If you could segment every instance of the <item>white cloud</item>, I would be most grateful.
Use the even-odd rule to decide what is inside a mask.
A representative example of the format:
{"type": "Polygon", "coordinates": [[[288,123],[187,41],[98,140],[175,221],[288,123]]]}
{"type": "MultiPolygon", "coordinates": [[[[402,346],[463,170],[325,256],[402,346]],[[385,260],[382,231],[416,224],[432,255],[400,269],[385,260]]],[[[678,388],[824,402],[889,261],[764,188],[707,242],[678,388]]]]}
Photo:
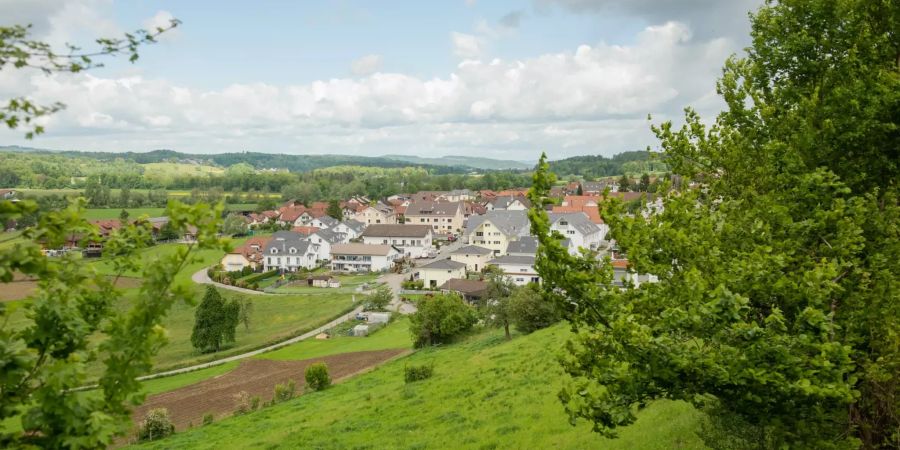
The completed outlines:
{"type": "MultiPolygon", "coordinates": [[[[103,78],[88,73],[45,76],[37,72],[7,84],[0,72],[0,97],[23,92],[40,102],[64,101],[69,108],[47,119],[48,133],[27,145],[102,150],[146,150],[163,147],[185,151],[208,152],[249,150],[299,152],[455,154],[476,154],[532,160],[541,149],[557,156],[584,153],[612,153],[641,148],[652,142],[645,116],[652,112],[656,121],[678,115],[682,106],[694,103],[714,111],[721,104],[713,98],[714,80],[724,59],[734,50],[734,43],[722,39],[696,43],[686,25],[671,22],[646,28],[630,46],[597,44],[520,60],[465,60],[446,76],[427,79],[399,73],[376,72],[357,78],[336,78],[286,86],[263,83],[234,84],[214,91],[178,86],[164,80],[142,77],[103,78]]],[[[2,130],[0,143],[21,142],[21,132],[2,130]]],[[[474,47],[462,45],[466,58],[479,56],[477,38],[474,47]]],[[[462,41],[470,44],[473,36],[459,34],[462,41]]],[[[370,72],[374,64],[362,64],[364,72],[370,72]]]]}
{"type": "MultiPolygon", "coordinates": [[[[174,17],[169,11],[161,10],[151,17],[145,20],[142,24],[143,29],[147,30],[152,33],[156,33],[158,29],[167,29],[172,26],[171,24],[174,17]]],[[[170,40],[175,39],[178,35],[179,31],[177,28],[167,31],[158,37],[159,40],[170,40]]]]}
{"type": "Polygon", "coordinates": [[[379,70],[382,64],[382,58],[380,55],[370,54],[356,60],[351,63],[351,70],[354,75],[369,75],[379,70]]]}
{"type": "Polygon", "coordinates": [[[485,42],[483,38],[474,35],[456,32],[451,32],[451,38],[453,46],[453,51],[456,56],[463,59],[478,59],[483,55],[485,42]]]}

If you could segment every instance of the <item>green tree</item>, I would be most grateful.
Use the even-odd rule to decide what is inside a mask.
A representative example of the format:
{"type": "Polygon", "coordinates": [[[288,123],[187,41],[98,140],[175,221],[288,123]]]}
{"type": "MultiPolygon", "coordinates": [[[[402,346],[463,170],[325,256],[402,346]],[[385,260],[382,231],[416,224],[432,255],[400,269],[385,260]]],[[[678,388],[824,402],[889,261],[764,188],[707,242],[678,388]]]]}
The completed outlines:
{"type": "Polygon", "coordinates": [[[631,190],[631,182],[630,178],[626,175],[623,175],[619,178],[618,183],[618,191],[621,192],[627,192],[631,190]]]}
{"type": "Polygon", "coordinates": [[[121,187],[120,192],[118,203],[121,208],[129,208],[131,201],[131,195],[130,188],[126,187],[121,187]]]}
{"type": "Polygon", "coordinates": [[[363,299],[364,311],[384,311],[393,299],[394,295],[389,286],[381,285],[363,299]]]}
{"type": "Polygon", "coordinates": [[[512,314],[510,301],[510,297],[515,288],[514,283],[496,266],[492,265],[488,265],[484,271],[487,283],[487,287],[481,306],[485,320],[489,323],[504,329],[506,339],[511,339],[510,328],[512,320],[512,314]]]}
{"type": "Polygon", "coordinates": [[[248,226],[242,215],[234,213],[227,216],[223,221],[222,230],[223,234],[234,236],[240,236],[247,233],[248,226]]]}
{"type": "MultiPolygon", "coordinates": [[[[8,448],[94,448],[106,446],[132,427],[131,409],[144,398],[137,377],[148,373],[152,366],[152,358],[166,342],[163,318],[174,303],[192,301],[192,290],[174,283],[175,277],[193,257],[196,249],[223,249],[224,245],[215,237],[220,212],[203,205],[187,207],[174,202],[166,212],[177,229],[192,224],[198,228],[198,244],[185,245],[145,266],[140,265],[140,251],[152,244],[149,224],[127,225],[104,239],[104,252],[115,275],[138,272],[143,279],[136,302],[124,302],[112,278],[97,274],[95,268],[74,254],[47,258],[41,252],[41,244],[57,249],[73,233],[83,234],[86,239],[96,239],[96,230],[82,218],[83,204],[82,200],[61,211],[48,211],[41,214],[35,226],[26,232],[26,240],[0,250],[0,283],[11,282],[15,273],[39,279],[38,289],[24,305],[26,325],[19,327],[0,326],[0,374],[0,420],[18,425],[0,429],[0,446],[8,448]],[[88,378],[88,366],[99,359],[104,365],[98,379],[88,378]],[[98,389],[87,396],[75,389],[96,382],[98,389]]],[[[15,203],[4,201],[0,203],[0,222],[37,210],[36,204],[30,201],[15,203]]],[[[0,323],[6,323],[15,311],[0,304],[0,323]]]]}
{"type": "MultiPolygon", "coordinates": [[[[550,236],[544,210],[531,210],[532,230],[542,240],[536,264],[544,280],[544,294],[556,300],[577,332],[563,366],[574,379],[561,395],[572,418],[585,418],[604,434],[634,421],[634,409],[658,397],[691,401],[708,414],[707,443],[718,448],[717,436],[732,436],[731,446],[755,448],[897,448],[900,444],[900,307],[900,189],[897,182],[900,142],[897,124],[900,99],[896,34],[900,19],[897,3],[851,0],[770,3],[752,18],[753,45],[744,59],[729,59],[718,87],[728,107],[708,128],[692,110],[686,112],[686,125],[677,130],[668,122],[654,128],[673,174],[703,182],[703,189],[671,193],[664,184],[665,211],[647,218],[622,214],[622,203],[613,198],[601,205],[614,237],[636,272],[657,274],[660,283],[615,288],[610,265],[569,255],[550,236]]],[[[536,205],[547,195],[552,177],[542,159],[531,196],[536,205]]]]}
{"type": "Polygon", "coordinates": [[[224,343],[234,342],[236,328],[239,322],[240,306],[236,301],[225,301],[214,286],[207,285],[204,297],[202,301],[195,311],[195,322],[191,337],[192,345],[201,352],[218,352],[224,343]]]}
{"type": "Polygon", "coordinates": [[[576,195],[580,196],[584,195],[582,184],[580,181],[578,184],[576,195]]]}
{"type": "Polygon", "coordinates": [[[318,363],[315,363],[308,366],[305,371],[305,379],[307,387],[308,387],[314,391],[320,391],[328,388],[331,384],[331,380],[327,366],[323,361],[318,363]]]}
{"type": "Polygon", "coordinates": [[[474,308],[465,303],[462,298],[454,294],[442,294],[420,300],[417,304],[418,311],[410,316],[410,329],[414,342],[415,347],[421,347],[449,342],[456,337],[471,329],[477,320],[477,315],[474,308]]]}
{"type": "Polygon", "coordinates": [[[650,175],[648,173],[644,173],[641,177],[639,182],[638,189],[639,192],[648,192],[651,183],[650,179],[650,175]]]}
{"type": "Polygon", "coordinates": [[[553,325],[561,320],[561,316],[558,305],[552,301],[545,300],[538,284],[530,284],[523,287],[517,287],[511,293],[509,300],[509,313],[512,323],[519,332],[530,333],[553,325]]]}
{"type": "Polygon", "coordinates": [[[119,219],[122,224],[123,224],[127,223],[130,216],[129,212],[125,209],[120,210],[119,219]]]}
{"type": "Polygon", "coordinates": [[[326,214],[340,221],[343,221],[343,211],[338,200],[331,200],[326,211],[326,214]]]}

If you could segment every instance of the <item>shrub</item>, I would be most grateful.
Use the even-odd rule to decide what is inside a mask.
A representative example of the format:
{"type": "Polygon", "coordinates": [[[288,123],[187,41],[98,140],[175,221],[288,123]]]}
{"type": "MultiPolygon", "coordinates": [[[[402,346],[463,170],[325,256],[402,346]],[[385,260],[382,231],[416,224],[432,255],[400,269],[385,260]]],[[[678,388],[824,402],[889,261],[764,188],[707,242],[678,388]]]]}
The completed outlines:
{"type": "Polygon", "coordinates": [[[524,333],[530,333],[549,326],[561,320],[561,314],[556,304],[546,299],[541,295],[540,288],[533,283],[527,286],[515,289],[509,300],[509,304],[511,320],[516,329],[524,333]]]}
{"type": "Polygon", "coordinates": [[[272,270],[267,272],[263,272],[255,275],[249,276],[244,280],[248,283],[256,283],[270,277],[274,276],[278,274],[278,270],[272,270]]]}
{"type": "Polygon", "coordinates": [[[204,425],[208,425],[214,422],[214,416],[212,413],[208,413],[203,416],[202,424],[204,425]]]}
{"type": "Polygon", "coordinates": [[[235,406],[234,414],[239,415],[248,413],[251,409],[250,399],[249,394],[245,391],[241,391],[233,395],[235,406]]]}
{"type": "Polygon", "coordinates": [[[409,290],[424,290],[424,280],[406,280],[401,283],[402,288],[409,290]]]}
{"type": "Polygon", "coordinates": [[[164,438],[174,433],[174,426],[170,419],[167,409],[163,408],[158,408],[149,411],[142,422],[140,423],[138,437],[142,441],[147,441],[164,438]]]}
{"type": "Polygon", "coordinates": [[[470,330],[477,320],[477,316],[474,308],[465,303],[461,297],[455,294],[439,294],[417,303],[418,311],[410,316],[410,331],[413,337],[415,347],[419,348],[428,345],[432,345],[449,342],[458,336],[470,330]]]}
{"type": "Polygon", "coordinates": [[[311,389],[315,391],[320,391],[325,389],[331,385],[331,380],[327,366],[324,362],[312,364],[306,368],[305,375],[306,384],[311,389]]]}
{"type": "Polygon", "coordinates": [[[405,376],[405,382],[410,383],[423,380],[430,378],[433,374],[433,365],[421,365],[413,366],[407,366],[404,368],[405,376]]]}
{"type": "Polygon", "coordinates": [[[256,411],[260,406],[261,400],[259,396],[255,396],[251,398],[250,404],[250,408],[252,411],[256,411]]]}
{"type": "Polygon", "coordinates": [[[274,393],[272,401],[272,404],[289,400],[294,397],[296,387],[295,386],[295,382],[293,380],[289,380],[285,383],[281,383],[277,384],[274,388],[274,393]]]}
{"type": "Polygon", "coordinates": [[[365,311],[384,311],[393,299],[393,293],[389,286],[380,286],[371,293],[366,296],[363,301],[365,311]]]}

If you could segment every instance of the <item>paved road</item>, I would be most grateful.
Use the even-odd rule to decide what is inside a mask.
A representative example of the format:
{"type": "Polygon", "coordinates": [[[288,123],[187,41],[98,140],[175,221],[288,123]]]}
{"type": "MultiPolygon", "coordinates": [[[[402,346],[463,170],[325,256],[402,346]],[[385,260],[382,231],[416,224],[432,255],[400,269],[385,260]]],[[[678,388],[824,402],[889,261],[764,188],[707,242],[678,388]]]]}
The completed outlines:
{"type": "Polygon", "coordinates": [[[280,295],[278,294],[272,294],[256,290],[237,287],[216,282],[209,278],[207,272],[207,268],[204,268],[192,275],[192,281],[199,284],[210,284],[220,288],[234,291],[246,294],[255,295],[280,295]]]}

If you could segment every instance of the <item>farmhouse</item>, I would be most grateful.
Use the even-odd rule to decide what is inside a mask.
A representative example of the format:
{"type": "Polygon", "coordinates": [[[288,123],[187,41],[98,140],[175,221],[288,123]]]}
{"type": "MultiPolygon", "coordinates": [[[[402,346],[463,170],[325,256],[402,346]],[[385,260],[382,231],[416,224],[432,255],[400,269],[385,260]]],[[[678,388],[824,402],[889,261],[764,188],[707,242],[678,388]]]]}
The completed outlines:
{"type": "Polygon", "coordinates": [[[302,268],[307,269],[315,269],[318,254],[316,246],[298,233],[290,231],[279,231],[274,234],[264,248],[263,255],[264,267],[266,271],[277,270],[284,272],[292,272],[302,268]]]}
{"type": "Polygon", "coordinates": [[[415,278],[423,281],[426,288],[436,288],[453,278],[464,278],[466,274],[466,264],[448,259],[441,259],[426,265],[419,267],[415,278]]]}
{"type": "Polygon", "coordinates": [[[456,202],[415,201],[408,205],[405,212],[405,223],[410,224],[427,225],[431,226],[435,233],[448,233],[459,232],[464,226],[463,222],[465,217],[463,203],[456,202]]]}
{"type": "Polygon", "coordinates": [[[529,234],[529,223],[526,211],[506,210],[499,211],[488,211],[485,215],[473,216],[469,218],[464,237],[464,242],[484,247],[493,251],[494,255],[501,255],[506,253],[508,244],[529,234]]]}
{"type": "Polygon", "coordinates": [[[507,277],[511,281],[515,284],[521,286],[531,283],[540,283],[540,278],[534,267],[535,256],[519,256],[505,255],[490,261],[489,264],[497,266],[507,277]]]}
{"type": "Polygon", "coordinates": [[[220,263],[226,271],[236,271],[244,269],[246,267],[250,267],[255,270],[259,267],[263,266],[262,262],[264,248],[270,239],[269,237],[251,237],[240,246],[237,247],[223,257],[220,263]]]}
{"type": "Polygon", "coordinates": [[[335,244],[331,250],[332,256],[331,267],[332,271],[339,272],[380,272],[390,269],[394,261],[401,256],[400,250],[390,245],[377,245],[369,244],[351,243],[349,244],[335,244]]]}
{"type": "Polygon", "coordinates": [[[396,247],[406,256],[412,258],[417,258],[423,256],[426,252],[433,248],[433,237],[432,228],[427,225],[401,225],[397,224],[391,225],[377,224],[368,226],[362,234],[362,241],[366,244],[371,244],[392,245],[396,247]]]}
{"type": "Polygon", "coordinates": [[[465,264],[468,271],[473,272],[478,272],[482,270],[493,256],[493,252],[487,248],[474,245],[467,245],[451,252],[450,257],[451,260],[465,264]]]}

